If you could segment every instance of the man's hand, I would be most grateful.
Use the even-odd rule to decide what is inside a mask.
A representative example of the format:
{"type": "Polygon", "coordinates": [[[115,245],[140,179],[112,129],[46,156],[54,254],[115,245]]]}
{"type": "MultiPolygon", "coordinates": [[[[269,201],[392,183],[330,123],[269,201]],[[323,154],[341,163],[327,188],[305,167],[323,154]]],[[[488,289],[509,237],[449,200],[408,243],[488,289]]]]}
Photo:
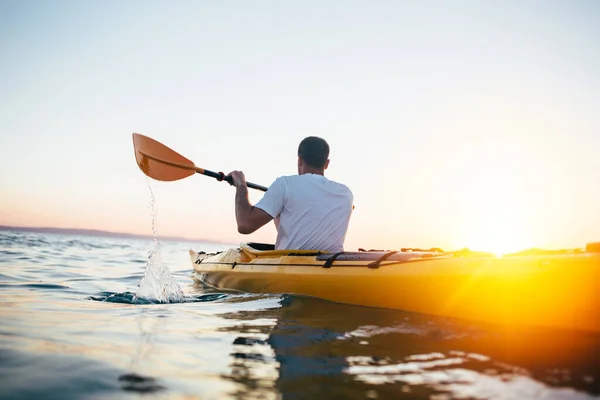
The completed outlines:
{"type": "Polygon", "coordinates": [[[235,170],[235,171],[230,172],[227,176],[232,178],[232,185],[236,187],[237,188],[241,186],[246,186],[246,179],[244,173],[240,171],[235,170]]]}

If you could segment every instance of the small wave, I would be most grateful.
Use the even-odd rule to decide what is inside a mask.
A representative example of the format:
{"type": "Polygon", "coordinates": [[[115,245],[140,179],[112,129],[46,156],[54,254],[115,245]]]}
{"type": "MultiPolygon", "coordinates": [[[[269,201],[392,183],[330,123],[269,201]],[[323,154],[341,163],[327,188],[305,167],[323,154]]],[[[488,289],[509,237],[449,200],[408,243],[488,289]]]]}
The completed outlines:
{"type": "Polygon", "coordinates": [[[5,283],[7,282],[5,281],[21,281],[24,280],[16,276],[8,274],[0,273],[0,282],[5,283]]]}
{"type": "Polygon", "coordinates": [[[20,246],[28,248],[46,247],[50,245],[50,242],[42,238],[33,237],[16,235],[2,235],[0,238],[0,245],[10,247],[16,247],[20,246]]]}
{"type": "Polygon", "coordinates": [[[70,289],[69,286],[59,284],[45,283],[20,282],[10,283],[0,283],[0,287],[19,287],[37,289],[70,289]]]}
{"type": "Polygon", "coordinates": [[[134,373],[130,373],[119,376],[119,382],[123,383],[122,389],[125,391],[136,392],[144,394],[147,393],[152,393],[163,390],[165,388],[157,383],[156,379],[151,377],[147,377],[134,373]]]}
{"type": "Polygon", "coordinates": [[[24,253],[20,251],[1,250],[0,250],[0,256],[9,256],[24,255],[24,253]]]}
{"type": "MultiPolygon", "coordinates": [[[[98,296],[90,296],[89,299],[91,300],[105,302],[127,304],[136,304],[140,305],[151,304],[167,304],[163,302],[137,297],[136,299],[136,294],[132,292],[115,293],[103,292],[98,296]]],[[[208,302],[215,301],[228,297],[228,294],[218,293],[212,293],[210,294],[206,294],[194,296],[184,296],[183,301],[175,303],[175,302],[168,304],[186,303],[208,302]]]]}
{"type": "Polygon", "coordinates": [[[71,239],[61,243],[63,246],[70,247],[74,247],[80,249],[88,250],[93,249],[103,249],[108,247],[101,245],[100,245],[77,239],[71,239]]]}

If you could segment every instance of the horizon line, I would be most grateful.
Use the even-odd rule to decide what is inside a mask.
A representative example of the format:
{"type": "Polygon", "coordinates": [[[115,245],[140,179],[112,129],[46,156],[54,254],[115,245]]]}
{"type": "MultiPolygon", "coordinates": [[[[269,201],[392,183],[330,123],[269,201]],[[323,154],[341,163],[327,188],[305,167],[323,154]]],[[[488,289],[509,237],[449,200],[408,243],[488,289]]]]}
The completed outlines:
{"type": "MultiPolygon", "coordinates": [[[[0,230],[15,231],[37,232],[42,233],[64,233],[77,234],[91,236],[109,236],[127,238],[154,238],[154,236],[149,234],[142,234],[123,232],[119,232],[96,229],[68,228],[49,227],[37,226],[22,226],[0,225],[0,230]]],[[[163,240],[171,241],[202,242],[213,244],[233,245],[234,243],[209,239],[174,236],[162,236],[158,235],[157,238],[163,240]]]]}

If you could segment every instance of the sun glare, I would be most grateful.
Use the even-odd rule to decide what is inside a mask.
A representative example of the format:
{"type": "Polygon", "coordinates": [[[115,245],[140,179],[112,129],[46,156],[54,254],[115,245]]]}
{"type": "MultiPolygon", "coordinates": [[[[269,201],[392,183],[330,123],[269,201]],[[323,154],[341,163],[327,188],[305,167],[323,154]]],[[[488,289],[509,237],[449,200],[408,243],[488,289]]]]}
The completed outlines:
{"type": "Polygon", "coordinates": [[[515,185],[500,179],[493,181],[489,180],[471,182],[462,193],[462,203],[463,210],[459,228],[459,239],[463,246],[475,250],[491,252],[498,256],[532,247],[534,235],[533,229],[534,225],[535,210],[531,210],[527,200],[527,191],[515,185]]]}
{"type": "Polygon", "coordinates": [[[517,251],[530,247],[525,232],[528,230],[523,225],[523,220],[514,217],[509,210],[494,210],[492,215],[488,214],[484,216],[480,216],[476,221],[471,221],[472,225],[471,232],[472,238],[469,242],[472,249],[491,252],[498,256],[517,251]]]}

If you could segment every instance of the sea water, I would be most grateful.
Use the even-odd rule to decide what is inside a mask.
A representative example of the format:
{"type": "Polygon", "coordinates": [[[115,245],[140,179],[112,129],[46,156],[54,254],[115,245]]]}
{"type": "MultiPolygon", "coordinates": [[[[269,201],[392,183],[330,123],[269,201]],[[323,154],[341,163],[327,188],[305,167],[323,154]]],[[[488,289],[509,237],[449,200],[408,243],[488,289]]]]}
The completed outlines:
{"type": "Polygon", "coordinates": [[[154,239],[72,235],[0,230],[0,399],[431,399],[591,399],[600,397],[600,334],[540,329],[507,330],[503,327],[412,313],[339,304],[312,298],[279,294],[259,295],[223,292],[194,283],[188,250],[221,251],[230,246],[212,243],[160,240],[160,251],[162,262],[183,294],[183,302],[136,304],[133,300],[148,269],[148,252],[154,250],[154,239]]]}

